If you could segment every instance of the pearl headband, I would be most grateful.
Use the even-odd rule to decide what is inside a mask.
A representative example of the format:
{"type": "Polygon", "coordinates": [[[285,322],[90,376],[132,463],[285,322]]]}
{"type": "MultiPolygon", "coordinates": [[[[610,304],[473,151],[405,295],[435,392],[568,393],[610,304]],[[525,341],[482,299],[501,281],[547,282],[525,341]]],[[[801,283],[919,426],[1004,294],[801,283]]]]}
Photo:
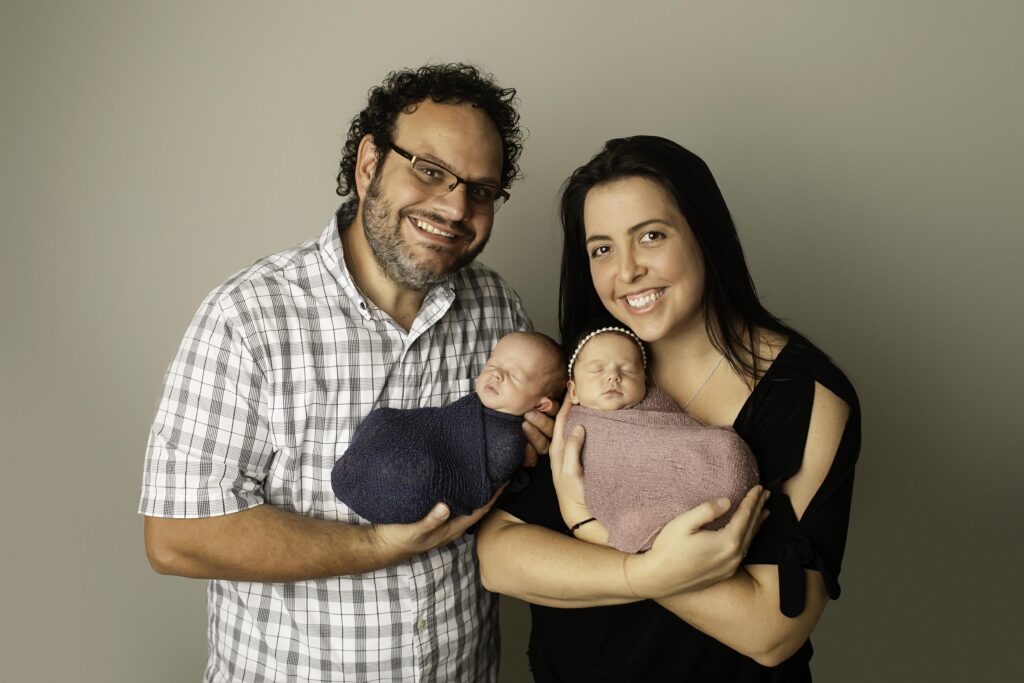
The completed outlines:
{"type": "Polygon", "coordinates": [[[593,331],[581,339],[571,357],[568,364],[568,374],[571,379],[573,366],[577,358],[585,344],[594,337],[600,334],[608,332],[615,332],[626,336],[636,342],[641,352],[642,360],[644,368],[646,369],[646,353],[643,343],[637,335],[627,328],[615,326],[606,326],[593,331]]]}

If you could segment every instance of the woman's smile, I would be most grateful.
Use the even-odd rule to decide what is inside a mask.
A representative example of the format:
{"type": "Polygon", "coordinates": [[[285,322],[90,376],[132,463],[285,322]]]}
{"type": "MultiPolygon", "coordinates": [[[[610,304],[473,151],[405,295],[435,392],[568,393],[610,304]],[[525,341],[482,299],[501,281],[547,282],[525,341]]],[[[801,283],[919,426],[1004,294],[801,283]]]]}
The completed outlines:
{"type": "Polygon", "coordinates": [[[636,312],[648,310],[664,295],[666,287],[665,288],[649,289],[638,293],[626,294],[623,298],[628,306],[636,312]]]}

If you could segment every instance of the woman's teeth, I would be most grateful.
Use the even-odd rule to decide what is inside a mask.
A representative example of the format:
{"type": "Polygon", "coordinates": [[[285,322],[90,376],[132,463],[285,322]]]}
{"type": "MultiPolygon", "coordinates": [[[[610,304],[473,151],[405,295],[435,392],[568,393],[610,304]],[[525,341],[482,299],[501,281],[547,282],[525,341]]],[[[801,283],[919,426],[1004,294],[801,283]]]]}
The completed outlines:
{"type": "Polygon", "coordinates": [[[637,296],[625,296],[628,305],[632,308],[637,309],[642,309],[650,306],[663,295],[665,290],[660,290],[637,296]]]}
{"type": "Polygon", "coordinates": [[[428,233],[452,239],[455,237],[455,234],[443,231],[425,222],[413,218],[414,225],[420,229],[428,233]]]}

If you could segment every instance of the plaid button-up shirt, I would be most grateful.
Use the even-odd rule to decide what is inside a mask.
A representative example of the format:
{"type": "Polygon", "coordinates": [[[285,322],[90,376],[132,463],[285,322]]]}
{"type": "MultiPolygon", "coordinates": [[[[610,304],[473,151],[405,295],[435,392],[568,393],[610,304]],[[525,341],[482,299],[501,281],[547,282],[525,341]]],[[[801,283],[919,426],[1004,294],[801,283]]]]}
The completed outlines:
{"type": "MultiPolygon", "coordinates": [[[[375,407],[409,408],[445,405],[473,390],[472,382],[501,335],[530,326],[517,296],[491,269],[472,263],[429,291],[408,333],[361,295],[345,266],[336,219],[318,239],[258,261],[212,292],[200,306],[169,369],[148,444],[139,512],[148,516],[194,518],[227,514],[265,503],[312,517],[354,524],[367,523],[333,496],[330,470],[346,450],[356,426],[375,407]]],[[[288,583],[267,583],[215,580],[209,582],[209,656],[204,681],[488,681],[498,677],[497,600],[480,585],[472,535],[421,555],[404,564],[364,574],[288,583]]]]}

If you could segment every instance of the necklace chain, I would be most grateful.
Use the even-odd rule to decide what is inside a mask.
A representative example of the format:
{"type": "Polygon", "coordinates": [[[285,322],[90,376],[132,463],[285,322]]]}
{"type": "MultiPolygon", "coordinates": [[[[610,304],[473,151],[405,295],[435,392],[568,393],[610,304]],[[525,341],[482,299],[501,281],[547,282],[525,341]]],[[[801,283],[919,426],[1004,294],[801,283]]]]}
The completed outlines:
{"type": "Polygon", "coordinates": [[[706,377],[681,408],[684,412],[710,380],[724,360],[724,355],[720,355],[720,357],[706,377]]]}

